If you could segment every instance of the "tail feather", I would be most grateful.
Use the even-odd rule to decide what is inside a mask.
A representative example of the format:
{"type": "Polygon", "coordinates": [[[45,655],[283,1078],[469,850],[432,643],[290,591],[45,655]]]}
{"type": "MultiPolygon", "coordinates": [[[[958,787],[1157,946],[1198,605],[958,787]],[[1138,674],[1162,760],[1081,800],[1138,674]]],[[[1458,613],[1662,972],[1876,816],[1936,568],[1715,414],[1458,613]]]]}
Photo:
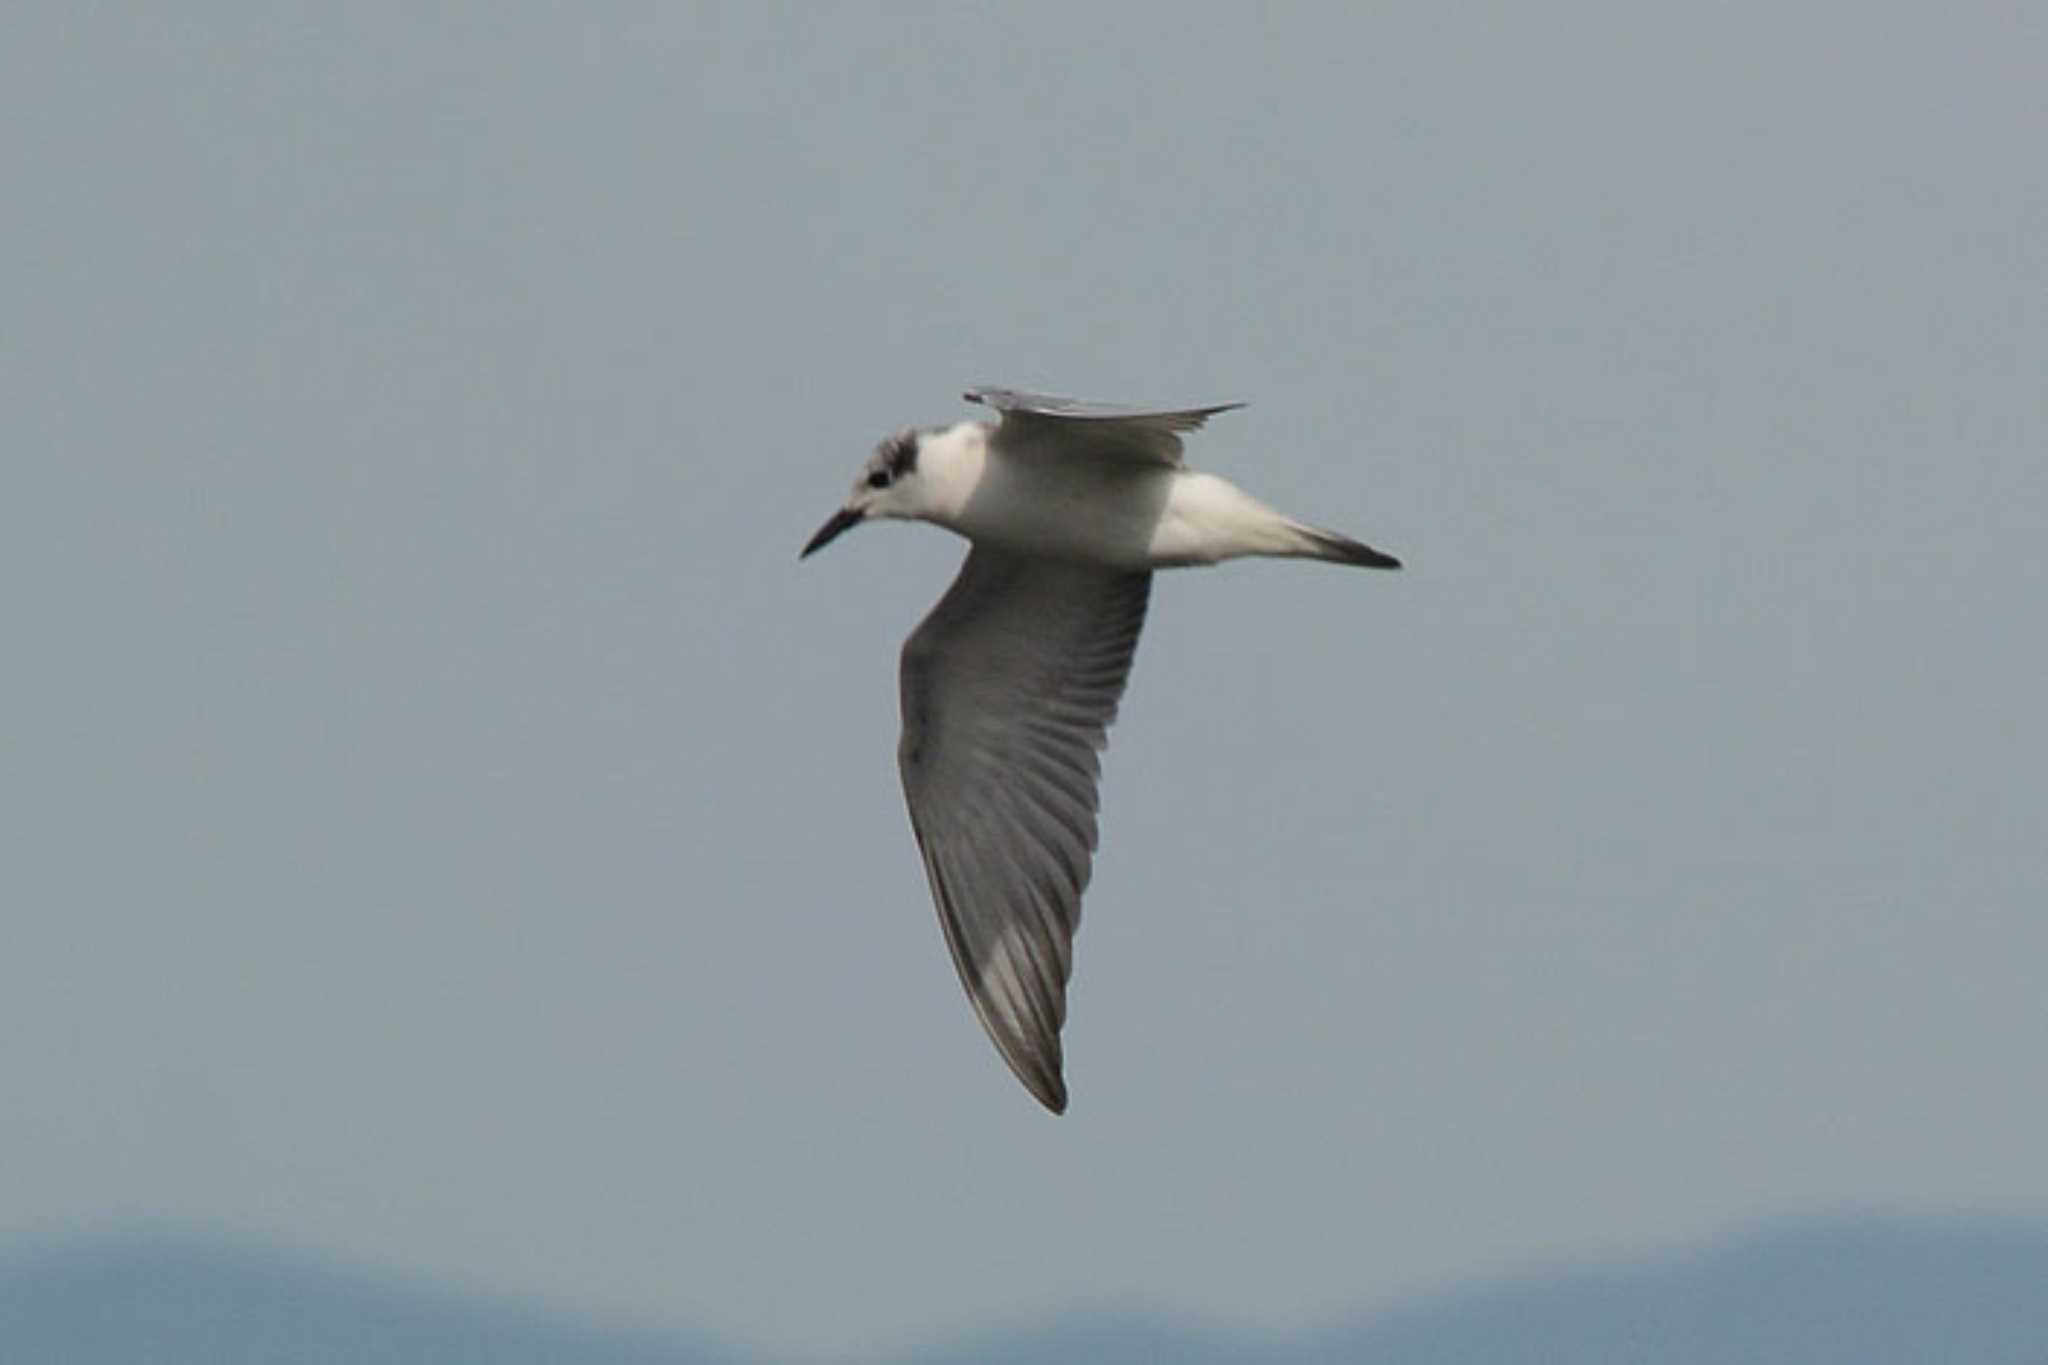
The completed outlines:
{"type": "Polygon", "coordinates": [[[1399,569],[1402,565],[1400,560],[1342,534],[1304,525],[1296,525],[1308,543],[1308,553],[1316,558],[1377,569],[1399,569]]]}

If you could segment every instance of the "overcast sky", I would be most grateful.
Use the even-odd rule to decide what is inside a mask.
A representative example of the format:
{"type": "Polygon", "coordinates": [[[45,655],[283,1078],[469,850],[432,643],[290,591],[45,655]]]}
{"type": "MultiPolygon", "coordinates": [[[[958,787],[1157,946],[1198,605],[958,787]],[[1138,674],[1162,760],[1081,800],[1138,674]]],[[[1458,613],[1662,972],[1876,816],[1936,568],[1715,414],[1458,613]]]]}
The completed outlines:
{"type": "Polygon", "coordinates": [[[174,1227],[775,1349],[889,1342],[1108,1302],[1280,1328],[1512,1268],[1636,1253],[1841,1207],[2048,1218],[2048,721],[2048,382],[2048,31],[2035,5],[1285,7],[844,6],[8,6],[0,37],[0,1255],[135,1227],[174,1227]],[[867,528],[800,566],[795,552],[891,429],[966,416],[958,391],[981,380],[1146,403],[1249,401],[1190,444],[1192,462],[1405,558],[1398,576],[1268,563],[1163,576],[1106,770],[1103,850],[1077,949],[1065,1119],[1041,1113],[984,1040],[949,966],[895,783],[895,655],[962,552],[931,528],[867,528]]]}

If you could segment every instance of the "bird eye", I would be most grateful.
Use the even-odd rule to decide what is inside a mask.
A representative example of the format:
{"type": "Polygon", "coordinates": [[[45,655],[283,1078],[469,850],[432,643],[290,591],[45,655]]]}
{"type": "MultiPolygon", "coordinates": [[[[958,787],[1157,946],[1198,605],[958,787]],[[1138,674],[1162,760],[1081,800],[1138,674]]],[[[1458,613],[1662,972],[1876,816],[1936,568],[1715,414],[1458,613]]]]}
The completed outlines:
{"type": "Polygon", "coordinates": [[[869,473],[865,481],[870,488],[879,489],[886,487],[890,481],[890,476],[886,470],[879,469],[869,473]]]}

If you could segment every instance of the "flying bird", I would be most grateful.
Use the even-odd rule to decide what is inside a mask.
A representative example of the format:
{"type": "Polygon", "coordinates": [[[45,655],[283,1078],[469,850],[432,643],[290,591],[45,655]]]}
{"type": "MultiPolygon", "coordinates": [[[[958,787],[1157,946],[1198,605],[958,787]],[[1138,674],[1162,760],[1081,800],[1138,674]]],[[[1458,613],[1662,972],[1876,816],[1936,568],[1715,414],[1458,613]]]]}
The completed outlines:
{"type": "Polygon", "coordinates": [[[1041,1103],[1057,1114],[1067,1106],[1061,1042],[1074,936],[1097,842],[1099,757],[1123,694],[1156,569],[1206,565],[1244,556],[1307,558],[1380,569],[1400,568],[1399,560],[1343,535],[1288,518],[1223,479],[1184,467],[1182,436],[1241,403],[1159,410],[1086,402],[997,388],[979,388],[963,396],[995,410],[1001,419],[905,430],[878,445],[847,499],[800,551],[805,558],[851,528],[877,518],[924,520],[964,535],[972,544],[955,582],[906,641],[901,655],[899,768],[913,828],[953,962],[980,1021],[1013,1072],[1041,1103]]]}

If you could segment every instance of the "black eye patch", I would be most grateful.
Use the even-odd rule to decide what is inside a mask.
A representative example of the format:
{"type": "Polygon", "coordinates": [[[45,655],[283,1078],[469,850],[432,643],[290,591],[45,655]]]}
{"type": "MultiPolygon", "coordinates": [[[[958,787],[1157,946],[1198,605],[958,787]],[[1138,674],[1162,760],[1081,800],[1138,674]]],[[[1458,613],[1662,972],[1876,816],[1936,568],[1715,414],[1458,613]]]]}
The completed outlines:
{"type": "Polygon", "coordinates": [[[877,469],[868,474],[866,480],[867,486],[874,489],[880,489],[886,487],[890,481],[890,473],[884,469],[877,469]]]}
{"type": "Polygon", "coordinates": [[[907,434],[891,444],[887,456],[887,468],[890,476],[900,476],[915,467],[917,450],[915,437],[907,434]]]}

